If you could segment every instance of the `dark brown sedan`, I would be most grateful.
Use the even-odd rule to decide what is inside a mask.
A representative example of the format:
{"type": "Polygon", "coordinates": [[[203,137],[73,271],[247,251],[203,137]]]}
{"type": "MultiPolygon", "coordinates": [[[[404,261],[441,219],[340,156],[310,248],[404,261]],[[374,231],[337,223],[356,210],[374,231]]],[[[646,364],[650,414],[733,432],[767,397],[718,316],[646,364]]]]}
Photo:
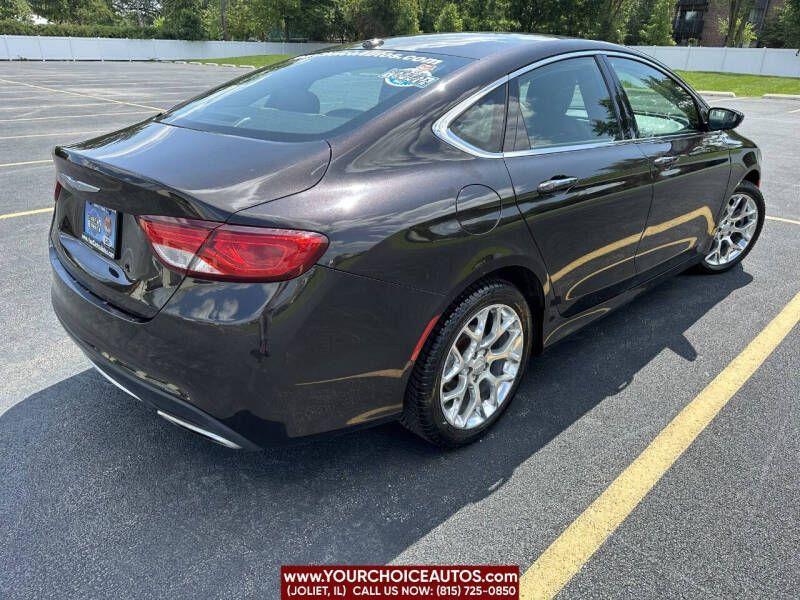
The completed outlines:
{"type": "Polygon", "coordinates": [[[727,109],[711,108],[668,68],[633,50],[600,42],[505,34],[448,34],[378,40],[335,48],[255,71],[135,126],[56,151],[56,210],[50,234],[54,308],[65,328],[103,375],[174,423],[232,448],[250,448],[396,420],[436,444],[453,447],[480,438],[510,404],[531,356],[628,301],[661,278],[693,268],[712,274],[731,269],[746,256],[759,236],[764,216],[759,149],[734,131],[743,115],[727,109]]]}

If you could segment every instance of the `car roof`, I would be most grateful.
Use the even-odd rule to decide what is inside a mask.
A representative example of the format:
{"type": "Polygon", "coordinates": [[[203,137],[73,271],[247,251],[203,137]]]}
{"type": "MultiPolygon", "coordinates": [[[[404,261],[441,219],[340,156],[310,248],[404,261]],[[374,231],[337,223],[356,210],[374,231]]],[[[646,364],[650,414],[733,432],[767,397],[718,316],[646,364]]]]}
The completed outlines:
{"type": "Polygon", "coordinates": [[[487,33],[455,33],[427,34],[378,39],[375,46],[368,46],[369,42],[360,43],[350,48],[373,48],[377,50],[403,50],[457,56],[478,60],[505,55],[525,54],[534,58],[543,57],[568,51],[599,49],[630,51],[625,47],[600,41],[535,34],[485,32],[487,33]]]}

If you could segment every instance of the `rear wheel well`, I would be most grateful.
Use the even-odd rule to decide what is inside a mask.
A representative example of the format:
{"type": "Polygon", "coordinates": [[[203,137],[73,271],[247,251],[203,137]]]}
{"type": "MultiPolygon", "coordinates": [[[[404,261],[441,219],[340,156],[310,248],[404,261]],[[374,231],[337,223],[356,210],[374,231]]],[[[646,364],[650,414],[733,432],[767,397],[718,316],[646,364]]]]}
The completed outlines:
{"type": "Polygon", "coordinates": [[[525,298],[535,320],[535,327],[532,351],[537,354],[542,351],[542,329],[544,314],[544,297],[542,285],[535,274],[526,267],[518,266],[509,266],[490,272],[475,283],[492,279],[503,279],[518,288],[525,298]]]}
{"type": "Polygon", "coordinates": [[[743,181],[747,181],[753,184],[758,188],[760,184],[760,175],[759,171],[754,169],[747,173],[743,179],[743,181]]]}

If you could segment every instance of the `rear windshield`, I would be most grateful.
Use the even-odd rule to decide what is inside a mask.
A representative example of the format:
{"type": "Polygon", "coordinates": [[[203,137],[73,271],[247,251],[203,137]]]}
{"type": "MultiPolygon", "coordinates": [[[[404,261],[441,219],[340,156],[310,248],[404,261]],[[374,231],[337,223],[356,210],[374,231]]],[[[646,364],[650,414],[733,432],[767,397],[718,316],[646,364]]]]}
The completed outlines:
{"type": "Polygon", "coordinates": [[[253,73],[165,115],[160,121],[189,128],[281,141],[303,141],[323,139],[354,128],[414,94],[436,83],[444,76],[471,61],[460,57],[380,50],[339,50],[298,57],[266,70],[253,73]]]}

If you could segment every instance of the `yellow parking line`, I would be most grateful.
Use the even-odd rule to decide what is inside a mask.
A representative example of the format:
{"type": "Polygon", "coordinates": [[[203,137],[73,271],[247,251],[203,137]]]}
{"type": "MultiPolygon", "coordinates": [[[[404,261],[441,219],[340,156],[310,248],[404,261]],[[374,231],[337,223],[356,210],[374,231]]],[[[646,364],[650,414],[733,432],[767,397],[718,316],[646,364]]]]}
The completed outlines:
{"type": "Polygon", "coordinates": [[[127,111],[111,113],[101,113],[72,115],[63,115],[39,117],[0,119],[0,122],[10,122],[33,121],[52,120],[74,118],[80,118],[112,116],[135,114],[145,114],[152,111],[145,111],[139,110],[137,111],[127,111]]]}
{"type": "Polygon", "coordinates": [[[47,159],[45,160],[40,160],[26,161],[10,163],[0,164],[0,168],[6,167],[10,167],[30,165],[52,163],[51,159],[47,159]]]}
{"type": "Polygon", "coordinates": [[[43,90],[70,95],[92,98],[106,101],[114,103],[121,104],[158,111],[161,111],[162,109],[146,105],[129,102],[107,98],[101,96],[78,92],[64,90],[15,81],[0,78],[0,82],[11,84],[26,86],[30,88],[43,90]]]}
{"type": "Polygon", "coordinates": [[[520,582],[520,600],[528,600],[554,597],[586,563],[637,506],[667,471],[743,385],[747,381],[800,320],[800,294],[799,292],[738,356],[663,429],[645,449],[544,552],[523,575],[520,582]]]}
{"type": "Polygon", "coordinates": [[[791,224],[800,225],[800,221],[798,220],[794,220],[780,217],[770,216],[766,216],[765,219],[776,221],[783,222],[791,224]]]}
{"type": "Polygon", "coordinates": [[[0,214],[0,220],[13,218],[15,217],[19,217],[38,214],[49,213],[53,211],[52,207],[48,208],[45,208],[26,211],[11,213],[4,214],[0,214]]]}

